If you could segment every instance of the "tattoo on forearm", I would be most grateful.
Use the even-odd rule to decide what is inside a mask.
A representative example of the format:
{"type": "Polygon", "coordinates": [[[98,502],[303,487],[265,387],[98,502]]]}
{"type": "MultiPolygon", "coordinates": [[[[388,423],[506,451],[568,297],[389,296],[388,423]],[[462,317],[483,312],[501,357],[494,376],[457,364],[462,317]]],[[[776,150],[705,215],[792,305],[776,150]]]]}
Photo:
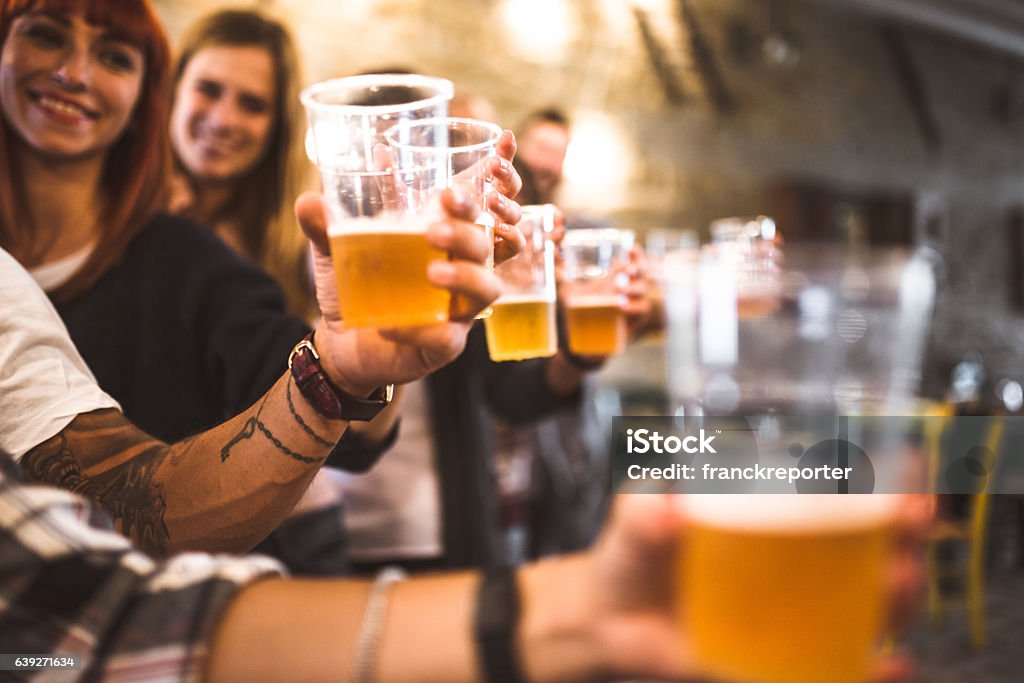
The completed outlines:
{"type": "Polygon", "coordinates": [[[290,375],[287,380],[287,389],[286,394],[288,407],[293,417],[302,430],[314,441],[329,448],[333,448],[335,443],[320,436],[310,427],[307,424],[298,413],[295,408],[292,397],[292,390],[293,380],[290,375]]]}
{"type": "MultiPolygon", "coordinates": [[[[310,457],[294,451],[277,438],[263,422],[261,416],[268,397],[265,397],[256,413],[245,421],[241,429],[221,450],[221,458],[222,462],[226,461],[231,455],[233,449],[240,444],[253,438],[257,431],[263,434],[279,452],[297,461],[308,464],[322,462],[328,456],[318,457],[310,457]]],[[[292,415],[297,419],[299,418],[293,408],[292,415]]]]}
{"type": "Polygon", "coordinates": [[[78,417],[65,431],[31,450],[22,461],[24,469],[29,477],[82,495],[94,501],[117,522],[122,532],[141,546],[154,551],[168,547],[169,532],[165,523],[166,504],[161,487],[151,480],[167,454],[167,447],[155,440],[134,440],[125,447],[123,431],[118,432],[115,424],[109,421],[110,416],[95,413],[78,417]],[[124,458],[128,449],[135,452],[132,456],[124,458]]]}
{"type": "Polygon", "coordinates": [[[256,421],[257,417],[251,417],[245,421],[241,431],[232,438],[221,450],[220,456],[223,463],[230,457],[232,449],[240,443],[251,438],[255,432],[256,421]]]}

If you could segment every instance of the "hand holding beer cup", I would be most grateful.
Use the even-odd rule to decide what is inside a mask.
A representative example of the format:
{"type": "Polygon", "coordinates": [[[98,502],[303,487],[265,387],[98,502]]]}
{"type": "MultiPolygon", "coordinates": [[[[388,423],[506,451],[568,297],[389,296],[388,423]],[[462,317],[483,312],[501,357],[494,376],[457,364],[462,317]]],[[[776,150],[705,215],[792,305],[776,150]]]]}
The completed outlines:
{"type": "Polygon", "coordinates": [[[393,329],[349,328],[341,318],[337,285],[327,232],[327,210],[323,197],[315,193],[305,193],[296,201],[296,213],[301,226],[314,246],[314,276],[322,317],[316,332],[316,344],[324,367],[333,382],[353,395],[367,395],[382,384],[408,382],[422,377],[450,362],[461,353],[474,316],[494,302],[500,292],[500,282],[484,265],[489,248],[485,235],[470,221],[476,208],[447,189],[440,197],[443,217],[432,222],[423,234],[426,245],[443,256],[428,263],[427,276],[430,285],[448,293],[457,294],[468,303],[463,317],[437,324],[393,329]]]}
{"type": "MultiPolygon", "coordinates": [[[[617,495],[608,525],[591,553],[577,561],[586,562],[589,581],[574,580],[587,597],[580,601],[588,605],[588,612],[579,619],[594,626],[586,638],[583,652],[598,659],[592,665],[597,674],[613,670],[617,678],[649,678],[690,681],[725,680],[741,681],[802,680],[800,654],[807,653],[817,662],[844,648],[828,642],[836,634],[822,633],[801,642],[789,630],[804,618],[797,603],[788,605],[785,617],[751,639],[738,633],[721,634],[723,646],[740,653],[761,642],[782,643],[784,651],[793,653],[798,662],[790,675],[776,678],[759,674],[757,661],[747,670],[734,670],[731,678],[710,668],[698,640],[707,636],[692,631],[701,626],[685,616],[695,609],[686,605],[691,599],[706,603],[732,586],[729,566],[710,588],[712,596],[695,595],[693,580],[679,573],[678,566],[699,561],[690,555],[701,542],[697,537],[699,521],[690,516],[690,508],[671,495],[643,494],[617,495]]],[[[878,557],[881,599],[878,631],[896,632],[914,613],[921,586],[920,550],[930,515],[918,496],[893,496],[887,546],[878,557]]],[[[901,655],[884,655],[875,650],[864,654],[862,681],[907,681],[911,673],[908,661],[901,655]]],[[[769,595],[737,607],[730,619],[760,621],[759,612],[773,596],[769,595]]],[[[847,676],[831,677],[830,670],[821,669],[814,681],[854,680],[847,676]]],[[[751,574],[757,571],[755,558],[745,555],[740,561],[751,574]]],[[[712,611],[705,626],[714,630],[723,616],[712,611]]],[[[565,613],[572,614],[573,595],[567,595],[565,613]]],[[[799,582],[788,582],[793,594],[800,594],[799,582]]],[[[828,590],[826,577],[817,584],[828,590]]],[[[838,658],[831,665],[841,666],[838,658]]]]}
{"type": "Polygon", "coordinates": [[[755,457],[758,465],[850,463],[847,474],[836,481],[796,481],[783,490],[763,478],[697,479],[696,492],[678,497],[687,531],[677,564],[679,630],[703,676],[760,683],[861,682],[878,678],[882,637],[892,630],[891,613],[906,611],[908,590],[892,594],[892,573],[902,573],[904,585],[919,572],[910,541],[921,537],[907,532],[906,516],[921,518],[928,510],[912,492],[923,490],[921,456],[913,415],[922,354],[931,315],[934,280],[925,255],[901,249],[851,250],[815,245],[787,248],[784,273],[772,277],[785,287],[770,305],[738,307],[737,264],[717,251],[702,252],[700,258],[680,260],[667,270],[669,326],[669,385],[676,419],[698,424],[727,415],[745,425],[734,432],[755,435],[756,449],[722,448],[713,457],[720,463],[731,455],[755,457]]]}
{"type": "Polygon", "coordinates": [[[531,358],[553,356],[557,351],[556,296],[554,239],[558,212],[553,204],[522,206],[522,218],[517,227],[526,240],[525,248],[514,258],[496,266],[495,272],[502,280],[503,293],[494,306],[492,315],[484,320],[490,357],[495,361],[521,360],[531,358]]]}
{"type": "Polygon", "coordinates": [[[631,231],[607,228],[603,229],[581,229],[568,231],[562,242],[563,276],[559,293],[566,318],[567,347],[573,355],[588,357],[605,357],[617,354],[625,348],[629,333],[627,313],[637,314],[629,295],[632,247],[634,235],[631,231]]]}
{"type": "MultiPolygon", "coordinates": [[[[493,170],[497,157],[497,144],[504,132],[492,123],[473,119],[452,117],[431,118],[401,121],[384,133],[393,157],[393,168],[400,172],[407,169],[430,169],[434,177],[430,180],[437,189],[448,187],[454,188],[477,208],[476,223],[484,231],[491,249],[487,259],[487,268],[494,268],[493,246],[495,237],[496,218],[488,209],[489,198],[496,193],[493,170]]],[[[457,316],[464,307],[464,303],[455,296],[451,301],[451,311],[457,316]]],[[[488,308],[483,315],[490,314],[488,308]]]]}
{"type": "Polygon", "coordinates": [[[404,166],[389,147],[386,132],[399,123],[443,117],[454,89],[450,81],[416,75],[380,74],[330,80],[310,86],[300,95],[310,123],[307,150],[319,169],[324,195],[341,312],[348,326],[385,328],[433,324],[447,321],[451,294],[428,283],[426,274],[429,261],[444,257],[444,253],[432,247],[425,238],[427,226],[442,217],[437,200],[447,172],[438,158],[404,166]]]}

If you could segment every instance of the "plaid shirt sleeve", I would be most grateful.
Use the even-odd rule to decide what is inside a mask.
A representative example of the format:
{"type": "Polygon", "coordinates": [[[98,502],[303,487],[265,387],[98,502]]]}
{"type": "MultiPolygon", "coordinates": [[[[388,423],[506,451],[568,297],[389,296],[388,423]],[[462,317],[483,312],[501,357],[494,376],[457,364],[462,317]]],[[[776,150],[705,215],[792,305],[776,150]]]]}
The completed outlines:
{"type": "MultiPolygon", "coordinates": [[[[23,484],[16,475],[14,462],[0,453],[0,652],[26,654],[77,654],[83,663],[82,670],[60,672],[89,680],[140,681],[191,681],[202,679],[213,631],[232,597],[243,586],[262,577],[283,575],[283,567],[271,558],[218,556],[196,553],[178,555],[167,561],[157,562],[133,548],[128,540],[113,531],[110,522],[79,496],[50,487],[23,484]]],[[[27,681],[40,672],[8,672],[27,681]]]]}

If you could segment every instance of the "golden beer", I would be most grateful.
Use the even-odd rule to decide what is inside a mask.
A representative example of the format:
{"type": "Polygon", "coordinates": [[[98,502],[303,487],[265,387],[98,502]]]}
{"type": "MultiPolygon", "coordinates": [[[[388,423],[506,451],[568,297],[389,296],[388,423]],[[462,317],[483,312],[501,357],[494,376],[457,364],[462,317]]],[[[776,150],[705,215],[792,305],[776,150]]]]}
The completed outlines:
{"type": "Polygon", "coordinates": [[[596,295],[568,299],[566,310],[566,319],[569,350],[578,355],[607,356],[620,352],[625,346],[627,333],[625,318],[620,306],[621,297],[615,295],[596,295]]]}
{"type": "Polygon", "coordinates": [[[504,295],[493,306],[493,314],[484,321],[490,357],[495,361],[507,361],[552,356],[557,352],[557,335],[555,319],[555,301],[546,299],[541,295],[504,295]]]}
{"type": "Polygon", "coordinates": [[[333,234],[330,238],[342,316],[346,326],[383,328],[412,326],[443,322],[448,319],[450,296],[448,291],[430,284],[426,275],[428,263],[433,260],[446,258],[445,252],[429,246],[422,232],[385,231],[372,233],[356,232],[333,234]]]}
{"type": "Polygon", "coordinates": [[[682,496],[689,520],[684,549],[679,558],[676,609],[703,672],[714,678],[761,683],[850,683],[867,681],[885,618],[885,570],[892,546],[891,527],[897,497],[881,495],[722,495],[682,496]]]}

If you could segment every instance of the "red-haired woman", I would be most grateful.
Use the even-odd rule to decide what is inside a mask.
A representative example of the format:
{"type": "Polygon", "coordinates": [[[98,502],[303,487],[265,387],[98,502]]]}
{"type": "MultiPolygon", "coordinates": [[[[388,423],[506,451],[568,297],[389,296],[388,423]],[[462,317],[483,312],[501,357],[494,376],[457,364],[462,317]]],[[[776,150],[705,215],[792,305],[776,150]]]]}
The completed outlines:
{"type": "MultiPolygon", "coordinates": [[[[250,405],[279,377],[292,348],[309,330],[304,322],[286,314],[281,290],[265,273],[230,250],[212,232],[188,220],[161,213],[168,162],[166,112],[169,61],[166,40],[148,2],[109,0],[2,0],[0,12],[0,244],[22,262],[51,295],[74,340],[102,387],[120,402],[127,417],[153,435],[169,441],[199,432],[250,405]]],[[[426,346],[446,347],[465,334],[465,323],[457,322],[397,338],[344,329],[336,320],[322,326],[316,335],[347,335],[350,357],[334,359],[349,366],[347,377],[367,376],[366,369],[417,365],[426,346]]],[[[489,285],[469,264],[458,264],[433,278],[436,285],[465,292],[476,300],[489,285]]],[[[518,176],[497,168],[497,178],[506,195],[518,191],[518,176]]],[[[510,206],[502,218],[513,225],[519,212],[510,206]]],[[[502,147],[507,158],[515,152],[510,138],[502,147]]]]}
{"type": "Polygon", "coordinates": [[[169,155],[165,129],[165,99],[168,75],[168,49],[159,24],[146,3],[109,1],[81,3],[71,0],[6,0],[0,20],[0,36],[4,47],[0,77],[0,238],[7,249],[24,264],[34,268],[62,261],[76,263],[64,277],[51,276],[49,289],[54,297],[66,301],[87,292],[123,255],[134,238],[152,218],[154,209],[162,204],[169,155]],[[68,33],[81,27],[93,54],[78,54],[55,65],[52,55],[67,49],[68,33]],[[12,42],[37,49],[12,51],[12,42]]]}

